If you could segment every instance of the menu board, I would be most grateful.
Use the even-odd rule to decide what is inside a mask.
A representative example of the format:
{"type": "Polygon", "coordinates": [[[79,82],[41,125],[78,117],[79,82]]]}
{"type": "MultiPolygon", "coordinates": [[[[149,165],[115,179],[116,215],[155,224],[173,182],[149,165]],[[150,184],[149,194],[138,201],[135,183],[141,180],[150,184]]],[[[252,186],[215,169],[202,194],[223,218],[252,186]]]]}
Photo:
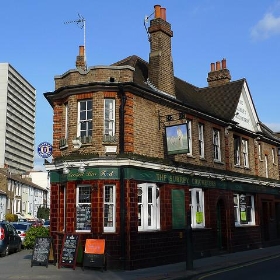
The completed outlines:
{"type": "Polygon", "coordinates": [[[62,266],[72,266],[73,269],[75,269],[76,263],[77,254],[78,250],[79,239],[79,235],[71,234],[65,234],[63,240],[62,248],[61,253],[59,265],[59,269],[62,266]]]}
{"type": "Polygon", "coordinates": [[[79,205],[77,208],[76,219],[76,229],[79,230],[89,230],[91,227],[91,209],[89,204],[84,204],[86,205],[79,205]]]}
{"type": "Polygon", "coordinates": [[[31,263],[31,267],[34,265],[45,265],[47,268],[48,266],[50,251],[52,244],[52,238],[50,237],[36,237],[32,255],[31,263]]]}

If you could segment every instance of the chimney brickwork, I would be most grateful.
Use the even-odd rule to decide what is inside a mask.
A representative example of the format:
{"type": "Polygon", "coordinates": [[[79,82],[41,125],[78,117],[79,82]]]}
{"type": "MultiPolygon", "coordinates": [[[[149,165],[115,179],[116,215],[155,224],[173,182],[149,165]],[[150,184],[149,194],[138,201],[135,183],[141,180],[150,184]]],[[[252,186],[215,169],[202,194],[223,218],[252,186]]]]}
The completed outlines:
{"type": "Polygon", "coordinates": [[[208,81],[208,86],[211,87],[222,85],[227,83],[230,82],[231,78],[230,72],[226,67],[226,59],[223,59],[220,63],[220,61],[215,62],[217,63],[211,63],[211,69],[209,73],[208,74],[207,83],[208,81]]]}
{"type": "Polygon", "coordinates": [[[80,68],[85,70],[86,68],[85,57],[84,46],[80,46],[79,49],[79,54],[76,59],[76,68],[80,68]]]}
{"type": "Polygon", "coordinates": [[[175,96],[175,87],[173,65],[171,50],[171,38],[173,35],[170,24],[165,20],[166,18],[165,8],[161,8],[158,4],[155,7],[155,18],[150,22],[150,26],[148,30],[150,35],[150,44],[149,67],[149,80],[157,89],[175,96]]]}

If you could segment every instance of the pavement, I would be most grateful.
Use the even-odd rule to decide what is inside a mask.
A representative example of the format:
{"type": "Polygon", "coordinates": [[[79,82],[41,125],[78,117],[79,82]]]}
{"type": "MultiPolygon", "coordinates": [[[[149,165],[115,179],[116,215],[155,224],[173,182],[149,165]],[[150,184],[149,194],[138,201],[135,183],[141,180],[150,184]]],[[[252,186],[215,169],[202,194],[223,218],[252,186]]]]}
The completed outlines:
{"type": "Polygon", "coordinates": [[[61,280],[86,280],[90,279],[99,280],[147,280],[175,280],[192,279],[205,273],[219,270],[236,266],[241,266],[245,264],[260,262],[270,258],[280,257],[280,246],[274,246],[252,250],[197,259],[190,263],[183,262],[167,265],[129,271],[117,270],[107,270],[103,272],[99,269],[75,267],[75,269],[67,267],[58,268],[58,266],[50,263],[46,266],[35,265],[31,265],[32,250],[23,250],[0,259],[0,279],[7,279],[12,280],[19,279],[40,280],[44,279],[61,280]],[[186,269],[187,266],[193,269],[186,269]]]}

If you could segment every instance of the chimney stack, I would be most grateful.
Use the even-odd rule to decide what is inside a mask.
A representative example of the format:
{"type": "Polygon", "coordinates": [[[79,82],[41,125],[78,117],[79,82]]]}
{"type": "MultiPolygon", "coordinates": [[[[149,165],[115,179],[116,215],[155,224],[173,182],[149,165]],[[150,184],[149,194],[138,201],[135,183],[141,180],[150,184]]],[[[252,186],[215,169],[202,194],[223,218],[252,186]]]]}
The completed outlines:
{"type": "Polygon", "coordinates": [[[86,70],[85,55],[85,53],[84,46],[79,46],[79,54],[76,59],[76,68],[80,68],[81,69],[86,70]]]}
{"type": "Polygon", "coordinates": [[[166,9],[161,7],[160,5],[155,5],[154,10],[155,18],[150,21],[150,26],[148,30],[150,37],[149,71],[148,76],[150,82],[158,89],[164,92],[175,96],[175,85],[174,78],[173,63],[171,51],[171,37],[173,37],[173,33],[171,29],[171,25],[166,21],[166,9]]]}
{"type": "Polygon", "coordinates": [[[208,74],[207,83],[208,81],[208,86],[211,87],[222,85],[227,83],[230,82],[231,78],[230,72],[226,67],[226,59],[223,58],[222,62],[218,61],[215,63],[211,63],[211,69],[209,73],[208,74]],[[216,68],[215,66],[216,64],[216,68]]]}

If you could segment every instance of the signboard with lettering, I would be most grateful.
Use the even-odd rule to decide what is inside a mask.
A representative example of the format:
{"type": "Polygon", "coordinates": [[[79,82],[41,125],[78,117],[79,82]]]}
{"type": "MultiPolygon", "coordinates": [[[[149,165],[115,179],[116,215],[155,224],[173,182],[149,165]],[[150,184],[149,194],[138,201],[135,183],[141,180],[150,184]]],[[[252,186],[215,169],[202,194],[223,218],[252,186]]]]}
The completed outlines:
{"type": "Polygon", "coordinates": [[[33,250],[31,261],[31,267],[34,265],[43,265],[47,267],[48,267],[49,260],[50,256],[50,252],[53,247],[52,244],[52,238],[50,237],[37,237],[35,240],[35,244],[33,250]]]}
{"type": "Polygon", "coordinates": [[[74,269],[75,269],[78,250],[79,240],[79,235],[73,234],[65,234],[63,240],[59,264],[59,268],[62,266],[68,266],[73,268],[74,269]]]}

